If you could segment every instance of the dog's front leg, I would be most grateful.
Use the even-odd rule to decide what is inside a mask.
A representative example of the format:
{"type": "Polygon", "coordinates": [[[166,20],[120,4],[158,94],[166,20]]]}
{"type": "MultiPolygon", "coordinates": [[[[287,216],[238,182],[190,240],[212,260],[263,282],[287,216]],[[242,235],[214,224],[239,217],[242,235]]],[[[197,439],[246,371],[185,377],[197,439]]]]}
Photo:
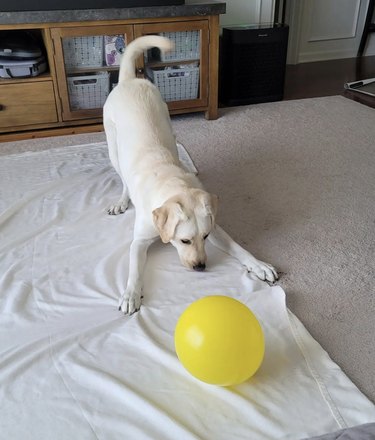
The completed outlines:
{"type": "Polygon", "coordinates": [[[154,238],[150,239],[136,238],[132,242],[130,248],[130,252],[129,275],[126,289],[119,302],[119,310],[130,315],[139,310],[141,305],[141,300],[143,284],[143,273],[146,261],[148,247],[156,240],[154,238]]]}
{"type": "Polygon", "coordinates": [[[216,225],[215,226],[208,236],[208,240],[215,246],[223,251],[236,258],[249,270],[247,271],[254,273],[259,279],[273,283],[278,279],[277,271],[273,266],[257,259],[250,253],[237,244],[220,226],[216,225]]]}

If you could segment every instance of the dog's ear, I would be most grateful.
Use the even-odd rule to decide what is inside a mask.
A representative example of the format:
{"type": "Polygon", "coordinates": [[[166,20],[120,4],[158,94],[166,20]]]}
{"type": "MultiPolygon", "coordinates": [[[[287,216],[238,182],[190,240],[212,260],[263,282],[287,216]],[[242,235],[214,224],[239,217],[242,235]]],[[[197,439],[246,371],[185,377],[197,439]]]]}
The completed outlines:
{"type": "Polygon", "coordinates": [[[216,223],[215,222],[216,216],[218,209],[218,203],[219,199],[217,195],[213,194],[209,194],[210,198],[210,202],[207,206],[207,210],[209,214],[212,218],[212,224],[216,223]]]}
{"type": "Polygon", "coordinates": [[[200,208],[203,209],[203,215],[207,216],[211,216],[212,222],[214,225],[218,207],[218,196],[213,194],[207,193],[206,191],[202,191],[200,190],[198,195],[198,199],[200,203],[200,208]]]}
{"type": "Polygon", "coordinates": [[[181,204],[176,202],[166,202],[160,207],[156,209],[152,212],[153,216],[153,220],[156,227],[163,243],[168,243],[173,237],[175,233],[175,230],[179,222],[183,219],[185,215],[183,212],[181,204]]]}

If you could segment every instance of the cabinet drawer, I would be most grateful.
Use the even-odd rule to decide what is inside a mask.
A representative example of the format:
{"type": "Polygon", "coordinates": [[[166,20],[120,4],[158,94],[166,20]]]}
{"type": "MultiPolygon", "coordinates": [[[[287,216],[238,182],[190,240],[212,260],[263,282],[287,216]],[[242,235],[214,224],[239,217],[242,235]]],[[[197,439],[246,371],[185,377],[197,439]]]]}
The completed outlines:
{"type": "Polygon", "coordinates": [[[58,120],[54,93],[52,81],[44,81],[42,82],[35,82],[11,84],[9,83],[0,85],[0,127],[1,129],[34,124],[40,124],[56,122],[58,120]]]}

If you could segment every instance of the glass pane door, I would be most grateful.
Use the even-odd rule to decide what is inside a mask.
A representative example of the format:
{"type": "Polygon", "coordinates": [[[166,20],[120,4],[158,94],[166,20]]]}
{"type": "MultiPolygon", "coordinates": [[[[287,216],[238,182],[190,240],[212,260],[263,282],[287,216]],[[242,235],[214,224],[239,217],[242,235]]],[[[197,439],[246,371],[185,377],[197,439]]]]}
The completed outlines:
{"type": "Polygon", "coordinates": [[[82,36],[63,38],[62,42],[63,48],[65,69],[67,74],[67,79],[70,107],[72,111],[76,110],[102,108],[111,89],[117,83],[117,69],[112,69],[119,66],[120,56],[124,51],[126,44],[126,39],[125,35],[95,35],[93,36],[82,36]]]}
{"type": "Polygon", "coordinates": [[[118,73],[121,56],[127,45],[132,39],[132,26],[102,26],[52,29],[52,34],[58,54],[56,58],[62,60],[57,69],[60,93],[62,97],[63,115],[64,120],[85,118],[101,116],[103,106],[111,90],[118,83],[118,73]]]}
{"type": "Polygon", "coordinates": [[[174,50],[163,54],[159,49],[155,48],[148,50],[144,58],[144,75],[158,87],[164,100],[168,103],[170,109],[175,110],[203,105],[207,102],[207,78],[202,77],[207,73],[208,57],[208,31],[206,22],[200,21],[192,23],[187,22],[181,23],[165,23],[136,26],[136,36],[151,34],[156,34],[169,38],[174,44],[174,50]]]}
{"type": "Polygon", "coordinates": [[[200,33],[197,29],[191,31],[161,32],[159,35],[166,37],[173,41],[175,46],[175,50],[163,54],[161,51],[155,48],[148,51],[146,62],[146,75],[159,89],[163,98],[166,102],[197,99],[199,95],[200,63],[200,33]]]}

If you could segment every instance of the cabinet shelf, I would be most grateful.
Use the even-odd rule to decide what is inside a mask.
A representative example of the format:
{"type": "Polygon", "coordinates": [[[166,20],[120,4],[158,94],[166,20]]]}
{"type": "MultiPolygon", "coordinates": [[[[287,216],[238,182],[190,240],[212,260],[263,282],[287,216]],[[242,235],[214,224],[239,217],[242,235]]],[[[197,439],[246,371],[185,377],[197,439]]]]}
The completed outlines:
{"type": "Polygon", "coordinates": [[[191,59],[187,60],[179,60],[166,62],[151,60],[146,62],[145,65],[148,67],[155,68],[170,67],[178,65],[193,64],[198,64],[200,63],[200,59],[191,59]]]}
{"type": "Polygon", "coordinates": [[[90,73],[103,72],[114,72],[119,70],[119,66],[103,66],[101,67],[91,67],[83,68],[85,67],[75,68],[70,68],[66,70],[66,74],[69,75],[73,75],[90,73]]]}
{"type": "MultiPolygon", "coordinates": [[[[104,72],[106,71],[113,72],[119,71],[119,66],[103,66],[99,67],[91,67],[83,68],[85,67],[74,68],[70,68],[66,70],[66,74],[69,75],[83,74],[87,73],[104,72]]],[[[145,66],[155,68],[172,67],[172,66],[189,64],[200,63],[200,59],[191,59],[189,60],[180,60],[167,62],[157,61],[155,60],[145,61],[145,66]]]]}
{"type": "Polygon", "coordinates": [[[0,85],[11,84],[26,83],[24,82],[30,83],[36,82],[51,81],[53,76],[49,73],[44,73],[35,77],[5,78],[0,78],[0,85]]]}

